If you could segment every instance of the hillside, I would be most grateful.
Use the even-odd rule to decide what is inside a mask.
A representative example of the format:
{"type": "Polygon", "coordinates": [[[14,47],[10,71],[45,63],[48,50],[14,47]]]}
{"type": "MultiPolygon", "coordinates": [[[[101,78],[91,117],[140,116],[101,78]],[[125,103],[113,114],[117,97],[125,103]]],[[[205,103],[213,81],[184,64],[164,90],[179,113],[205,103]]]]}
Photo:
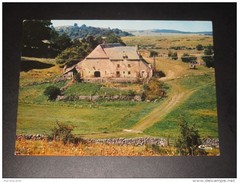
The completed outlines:
{"type": "Polygon", "coordinates": [[[71,39],[75,39],[86,38],[87,36],[102,37],[106,36],[113,33],[118,36],[132,36],[134,35],[125,31],[123,31],[117,28],[115,29],[105,28],[101,28],[89,26],[84,25],[80,26],[79,27],[76,23],[74,26],[63,26],[55,27],[55,30],[59,32],[61,34],[66,33],[71,39]]]}
{"type": "Polygon", "coordinates": [[[136,36],[152,36],[169,35],[203,35],[212,36],[213,33],[209,31],[196,32],[184,31],[175,30],[169,29],[154,29],[150,30],[128,30],[126,31],[136,36]]]}

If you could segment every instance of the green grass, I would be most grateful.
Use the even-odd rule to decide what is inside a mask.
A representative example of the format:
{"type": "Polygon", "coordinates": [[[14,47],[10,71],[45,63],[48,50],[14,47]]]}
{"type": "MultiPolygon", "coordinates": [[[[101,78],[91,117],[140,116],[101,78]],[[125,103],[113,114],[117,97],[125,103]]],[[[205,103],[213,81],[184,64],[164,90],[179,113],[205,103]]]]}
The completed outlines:
{"type": "Polygon", "coordinates": [[[155,124],[151,127],[145,130],[144,132],[151,135],[156,136],[169,137],[176,138],[179,134],[178,126],[178,122],[182,119],[186,120],[190,125],[195,125],[198,130],[201,137],[218,137],[218,129],[216,103],[216,96],[215,85],[213,81],[213,77],[209,77],[209,74],[204,76],[198,76],[198,78],[182,79],[179,83],[181,83],[181,86],[189,88],[194,88],[201,87],[196,91],[183,103],[178,107],[168,114],[162,121],[155,124]]]}
{"type": "MultiPolygon", "coordinates": [[[[30,58],[22,58],[26,62],[33,62],[31,70],[20,73],[19,103],[18,110],[17,134],[49,134],[57,121],[75,126],[73,133],[77,135],[81,135],[85,136],[90,135],[94,138],[101,138],[103,134],[107,134],[111,137],[131,137],[148,136],[169,137],[173,138],[177,137],[179,131],[178,126],[178,122],[182,117],[191,124],[195,124],[198,129],[201,136],[206,137],[210,136],[214,137],[218,137],[218,133],[216,109],[215,81],[214,79],[213,70],[200,66],[193,70],[188,68],[188,64],[178,61],[173,61],[164,57],[156,57],[156,65],[157,69],[164,72],[169,79],[164,82],[167,89],[167,96],[173,93],[171,86],[177,86],[180,91],[196,90],[189,98],[172,111],[160,122],[156,123],[140,134],[132,133],[121,133],[123,129],[129,129],[134,126],[137,122],[156,108],[161,103],[154,103],[123,101],[99,101],[95,102],[83,101],[47,101],[47,97],[43,93],[46,87],[50,85],[55,85],[59,87],[66,86],[65,82],[55,84],[51,83],[54,78],[59,77],[62,73],[62,68],[55,64],[55,60],[30,58]],[[42,67],[47,64],[52,64],[52,67],[42,67]],[[46,63],[41,65],[37,64],[39,62],[46,63]],[[47,81],[48,83],[40,84],[47,81]]],[[[194,47],[198,44],[207,45],[212,43],[212,37],[198,36],[190,36],[162,36],[126,37],[122,40],[128,45],[137,45],[146,47],[146,50],[141,50],[141,53],[148,62],[153,64],[152,58],[148,58],[148,54],[147,49],[154,49],[163,55],[167,55],[171,46],[179,46],[194,47]],[[155,48],[148,48],[153,46],[155,48]]],[[[142,87],[138,84],[117,84],[107,83],[103,85],[94,83],[76,83],[63,92],[64,96],[93,95],[126,95],[131,90],[140,93],[142,87]]],[[[203,53],[203,51],[191,50],[177,50],[179,58],[184,53],[195,54],[199,56],[203,53]]]]}
{"type": "Polygon", "coordinates": [[[156,104],[154,103],[149,103],[146,105],[140,102],[138,103],[129,102],[125,101],[119,102],[108,102],[109,105],[100,104],[96,107],[90,107],[90,104],[84,106],[76,105],[78,106],[70,105],[61,105],[61,102],[55,102],[54,105],[45,105],[27,104],[19,103],[18,111],[17,134],[50,134],[50,129],[54,127],[56,121],[58,121],[75,126],[73,133],[79,135],[89,134],[96,133],[104,133],[108,132],[121,131],[122,129],[130,127],[135,124],[142,115],[146,114],[152,110],[156,104]]]}
{"type": "Polygon", "coordinates": [[[87,96],[92,95],[106,95],[104,94],[111,95],[123,95],[128,93],[128,90],[122,90],[118,88],[112,88],[106,87],[102,85],[94,83],[75,83],[75,84],[69,87],[64,93],[64,95],[68,96],[71,95],[76,96],[83,95],[87,96]]]}
{"type": "Polygon", "coordinates": [[[49,98],[43,94],[45,89],[49,86],[52,85],[59,87],[59,88],[65,85],[65,82],[61,82],[53,84],[51,83],[38,84],[22,87],[19,88],[19,95],[18,99],[20,103],[23,102],[21,103],[43,104],[50,103],[46,100],[49,98]]]}

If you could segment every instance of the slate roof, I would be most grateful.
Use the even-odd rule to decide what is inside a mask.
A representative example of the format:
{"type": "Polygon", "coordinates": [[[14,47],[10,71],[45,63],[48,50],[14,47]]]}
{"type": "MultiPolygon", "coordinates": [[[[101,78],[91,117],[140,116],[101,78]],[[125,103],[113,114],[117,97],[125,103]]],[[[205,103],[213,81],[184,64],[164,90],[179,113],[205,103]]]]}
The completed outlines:
{"type": "Polygon", "coordinates": [[[97,46],[86,58],[86,59],[107,58],[111,60],[121,60],[125,57],[127,57],[128,60],[139,60],[140,58],[137,52],[137,47],[135,46],[124,46],[118,43],[115,43],[111,44],[102,44],[97,46]]]}

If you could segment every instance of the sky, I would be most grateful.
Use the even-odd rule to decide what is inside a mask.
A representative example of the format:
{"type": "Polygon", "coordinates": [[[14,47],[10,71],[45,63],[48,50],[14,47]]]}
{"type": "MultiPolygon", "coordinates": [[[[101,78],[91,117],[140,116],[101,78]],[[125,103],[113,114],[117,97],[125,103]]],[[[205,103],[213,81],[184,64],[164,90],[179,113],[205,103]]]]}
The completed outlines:
{"type": "Polygon", "coordinates": [[[198,32],[203,31],[212,31],[212,22],[210,21],[160,21],[154,20],[156,21],[147,20],[149,21],[133,20],[52,20],[51,22],[52,22],[54,27],[59,26],[74,25],[74,23],[77,23],[79,27],[80,26],[84,24],[87,26],[106,28],[110,27],[111,29],[116,28],[118,28],[124,30],[139,30],[160,29],[170,29],[182,31],[198,32]]]}

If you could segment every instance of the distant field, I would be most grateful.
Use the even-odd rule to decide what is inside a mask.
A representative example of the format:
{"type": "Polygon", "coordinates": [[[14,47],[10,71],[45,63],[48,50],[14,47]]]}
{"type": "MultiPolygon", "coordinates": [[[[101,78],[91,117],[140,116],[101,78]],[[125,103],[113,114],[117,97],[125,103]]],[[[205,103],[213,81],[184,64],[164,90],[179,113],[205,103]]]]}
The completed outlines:
{"type": "Polygon", "coordinates": [[[198,35],[173,35],[167,36],[161,35],[163,36],[138,36],[126,37],[122,37],[122,40],[128,45],[137,45],[145,47],[149,47],[157,49],[166,49],[171,47],[172,46],[182,46],[195,48],[198,44],[203,44],[201,45],[206,46],[210,44],[213,45],[213,38],[212,36],[198,35]]]}
{"type": "Polygon", "coordinates": [[[213,37],[211,36],[199,35],[173,35],[165,36],[167,35],[164,35],[160,36],[143,36],[123,37],[122,39],[127,45],[131,45],[133,46],[138,45],[141,53],[144,56],[148,57],[149,55],[147,51],[152,50],[158,52],[160,56],[165,57],[166,57],[169,52],[169,51],[176,52],[177,52],[180,61],[181,56],[185,53],[192,55],[198,56],[198,61],[202,61],[201,60],[200,56],[203,54],[203,50],[198,51],[196,48],[197,45],[200,44],[203,46],[213,45],[213,37]],[[180,49],[175,49],[175,47],[183,47],[180,49]]]}
{"type": "MultiPolygon", "coordinates": [[[[110,101],[100,101],[96,102],[82,101],[59,101],[53,102],[47,101],[47,97],[42,93],[48,85],[55,85],[59,87],[65,86],[67,82],[61,82],[52,84],[52,80],[56,77],[62,75],[62,69],[56,64],[54,59],[23,58],[24,68],[20,74],[19,102],[18,111],[17,134],[49,134],[54,126],[56,121],[67,123],[75,127],[73,133],[81,136],[95,138],[127,137],[154,136],[175,138],[178,134],[178,121],[182,118],[198,127],[201,137],[218,137],[215,83],[214,69],[207,68],[203,65],[197,66],[197,69],[189,69],[188,64],[180,61],[180,56],[185,52],[198,56],[199,60],[203,52],[195,50],[196,44],[202,44],[203,46],[212,45],[213,41],[211,36],[180,35],[182,36],[156,36],[124,37],[123,40],[127,45],[139,45],[142,54],[149,63],[154,64],[153,58],[149,58],[149,50],[156,50],[160,56],[155,58],[156,67],[158,71],[162,71],[166,76],[160,79],[169,88],[167,91],[167,97],[157,102],[110,101]],[[180,50],[171,50],[178,53],[179,59],[175,61],[168,58],[167,55],[172,46],[183,46],[187,48],[180,50]],[[134,133],[124,132],[123,129],[134,130],[140,129],[141,133],[134,133]],[[165,109],[165,115],[164,115],[159,112],[165,109]],[[144,123],[143,119],[148,119],[147,123],[144,123]]],[[[87,83],[78,83],[71,86],[63,93],[65,96],[92,95],[96,94],[101,95],[107,94],[114,95],[127,94],[131,89],[137,94],[141,91],[142,86],[138,84],[117,84],[105,83],[104,85],[87,83]]]]}

